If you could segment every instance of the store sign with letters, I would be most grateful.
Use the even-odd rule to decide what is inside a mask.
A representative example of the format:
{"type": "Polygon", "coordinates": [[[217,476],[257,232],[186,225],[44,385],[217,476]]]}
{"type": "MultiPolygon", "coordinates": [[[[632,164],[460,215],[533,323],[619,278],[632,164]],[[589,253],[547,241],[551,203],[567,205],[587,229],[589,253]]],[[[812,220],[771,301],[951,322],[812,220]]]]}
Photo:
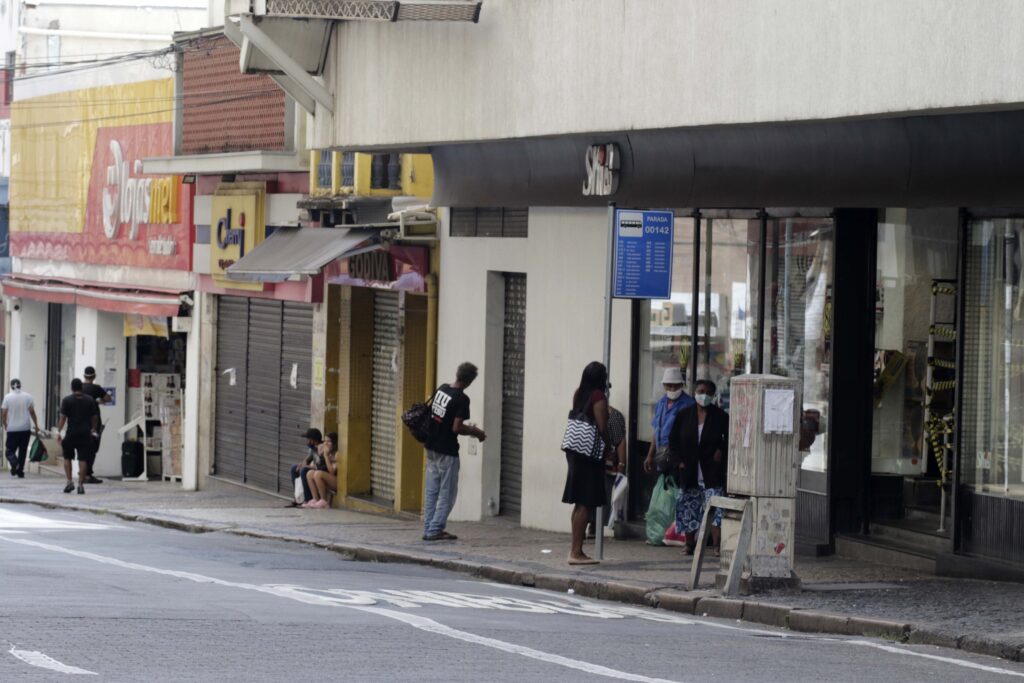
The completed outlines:
{"type": "Polygon", "coordinates": [[[266,188],[263,182],[220,183],[212,199],[210,247],[210,272],[215,282],[221,287],[249,290],[262,290],[263,282],[247,282],[229,279],[226,273],[227,269],[251,251],[264,240],[266,231],[264,214],[265,208],[266,188]]]}
{"type": "Polygon", "coordinates": [[[191,186],[183,186],[180,177],[143,175],[143,159],[172,155],[172,123],[149,124],[98,128],[90,162],[82,159],[82,164],[89,164],[88,189],[79,229],[60,232],[12,232],[12,251],[24,258],[29,258],[162,269],[190,270],[192,233],[191,186]]]}
{"type": "Polygon", "coordinates": [[[609,196],[617,192],[619,179],[619,153],[618,146],[613,143],[590,146],[586,152],[585,163],[586,178],[582,190],[584,196],[609,196]]]}

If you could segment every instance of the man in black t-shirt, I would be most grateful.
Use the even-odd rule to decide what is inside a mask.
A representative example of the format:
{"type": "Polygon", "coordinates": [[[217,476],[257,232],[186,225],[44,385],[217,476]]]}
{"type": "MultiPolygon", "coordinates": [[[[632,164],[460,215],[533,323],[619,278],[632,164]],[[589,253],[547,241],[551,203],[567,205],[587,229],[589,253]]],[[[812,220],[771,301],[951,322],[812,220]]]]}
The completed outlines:
{"type": "Polygon", "coordinates": [[[434,424],[431,435],[425,444],[427,461],[424,503],[424,528],[423,541],[455,540],[456,536],[445,531],[448,516],[456,499],[460,465],[458,435],[471,436],[483,442],[487,436],[483,431],[467,422],[470,416],[470,399],[464,392],[476,378],[478,373],[477,366],[467,362],[458,366],[455,383],[441,385],[435,392],[431,401],[431,407],[434,424]]]}
{"type": "MultiPolygon", "coordinates": [[[[96,372],[94,366],[88,366],[84,369],[83,378],[84,378],[82,392],[87,396],[93,399],[98,406],[110,403],[112,399],[107,391],[101,386],[95,383],[96,372]]],[[[98,453],[104,425],[100,420],[96,431],[98,435],[93,446],[93,454],[98,453]]],[[[96,484],[102,483],[102,481],[91,474],[85,483],[96,484]]]]}
{"type": "Polygon", "coordinates": [[[77,488],[78,494],[84,494],[84,483],[88,480],[95,455],[93,444],[97,436],[99,413],[97,402],[83,393],[83,382],[76,377],[71,383],[72,394],[63,398],[60,407],[60,415],[57,428],[59,433],[67,425],[62,444],[63,448],[64,466],[67,482],[63,492],[69,493],[75,488],[72,477],[72,461],[77,453],[79,464],[79,483],[77,488]]]}

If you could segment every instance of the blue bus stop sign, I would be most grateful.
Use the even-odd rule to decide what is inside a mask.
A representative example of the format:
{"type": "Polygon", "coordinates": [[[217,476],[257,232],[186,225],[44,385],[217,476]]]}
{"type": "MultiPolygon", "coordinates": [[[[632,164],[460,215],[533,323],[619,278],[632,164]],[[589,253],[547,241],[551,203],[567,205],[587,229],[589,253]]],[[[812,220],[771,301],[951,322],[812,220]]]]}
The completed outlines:
{"type": "Polygon", "coordinates": [[[615,245],[613,283],[613,298],[667,299],[671,296],[674,224],[674,214],[670,211],[650,211],[623,209],[616,209],[614,217],[614,239],[615,245]]]}

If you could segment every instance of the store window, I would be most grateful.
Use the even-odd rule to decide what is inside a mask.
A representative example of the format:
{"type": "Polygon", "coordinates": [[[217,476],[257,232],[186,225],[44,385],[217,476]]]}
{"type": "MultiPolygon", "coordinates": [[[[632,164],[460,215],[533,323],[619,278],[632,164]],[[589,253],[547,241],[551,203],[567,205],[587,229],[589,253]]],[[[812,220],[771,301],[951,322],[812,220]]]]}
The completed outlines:
{"type": "MultiPolygon", "coordinates": [[[[942,443],[943,421],[951,419],[954,405],[956,290],[959,215],[955,209],[934,210],[885,209],[879,222],[876,268],[875,341],[872,454],[872,475],[937,480],[946,464],[930,445],[933,441],[942,443]]],[[[938,489],[934,486],[927,490],[937,499],[938,489]]]]}
{"type": "Polygon", "coordinates": [[[1024,219],[999,219],[995,220],[972,220],[968,227],[964,325],[962,432],[960,456],[961,483],[980,493],[1022,499],[1024,495],[1024,295],[1022,287],[1024,219]]]}
{"type": "Polygon", "coordinates": [[[800,444],[802,469],[817,472],[825,472],[827,468],[829,411],[831,386],[832,296],[834,257],[834,228],[831,219],[815,218],[773,218],[768,221],[765,250],[766,284],[764,322],[764,372],[802,380],[802,414],[800,444]]]}
{"type": "Polygon", "coordinates": [[[704,217],[700,219],[700,254],[694,254],[694,217],[676,217],[674,229],[672,292],[669,299],[644,302],[650,312],[640,320],[637,433],[639,441],[650,442],[652,435],[650,420],[655,404],[662,394],[661,379],[666,368],[681,367],[686,375],[688,392],[692,391],[692,324],[697,326],[697,379],[711,379],[718,387],[720,405],[727,410],[729,405],[729,380],[736,375],[755,369],[755,316],[750,313],[758,300],[761,220],[752,213],[750,218],[704,217]],[[692,316],[695,264],[698,269],[698,316],[692,316]]]}

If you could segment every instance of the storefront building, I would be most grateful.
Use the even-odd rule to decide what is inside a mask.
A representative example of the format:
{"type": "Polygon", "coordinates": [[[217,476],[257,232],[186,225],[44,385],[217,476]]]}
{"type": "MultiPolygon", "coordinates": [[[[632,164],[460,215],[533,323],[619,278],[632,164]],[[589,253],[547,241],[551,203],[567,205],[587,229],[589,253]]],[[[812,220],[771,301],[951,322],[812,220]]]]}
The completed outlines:
{"type": "Polygon", "coordinates": [[[182,409],[191,386],[185,380],[193,346],[190,339],[193,280],[191,265],[193,231],[191,189],[175,174],[142,174],[141,158],[170,152],[172,143],[173,79],[153,78],[159,71],[113,68],[104,78],[122,84],[56,92],[17,100],[12,107],[13,133],[12,208],[10,242],[13,273],[2,282],[10,322],[8,346],[11,350],[9,370],[35,398],[43,425],[56,426],[61,397],[70,393],[70,382],[90,365],[113,400],[100,408],[105,430],[94,469],[99,477],[122,475],[121,442],[124,437],[144,439],[147,455],[141,477],[165,477],[195,488],[195,462],[188,459],[184,443],[188,429],[182,409]]]}
{"type": "MultiPolygon", "coordinates": [[[[444,379],[462,359],[479,363],[482,375],[469,392],[489,440],[465,446],[456,519],[508,513],[525,526],[566,530],[569,512],[560,502],[565,463],[557,449],[564,416],[584,364],[602,356],[608,202],[624,208],[669,208],[676,213],[675,269],[670,300],[612,305],[611,402],[629,415],[634,520],[643,513],[645,478],[638,468],[650,436],[646,425],[662,367],[675,364],[719,382],[721,402],[729,404],[729,378],[741,372],[772,372],[801,378],[803,404],[796,528],[802,551],[868,553],[898,548],[900,560],[947,572],[1020,573],[1023,540],[1020,447],[1014,445],[1016,227],[1021,202],[1020,111],[1024,87],[999,65],[1014,63],[1011,22],[1022,11],[1013,2],[962,1],[934,21],[928,3],[891,4],[866,12],[855,3],[792,2],[760,10],[738,5],[680,7],[667,1],[626,8],[616,2],[530,4],[493,0],[447,4],[432,23],[371,22],[325,10],[301,31],[328,56],[314,71],[323,77],[312,128],[316,146],[359,152],[430,151],[435,164],[434,206],[445,207],[441,239],[437,374],[444,379]]],[[[245,2],[226,9],[254,39],[274,37],[255,33],[245,2]]],[[[283,8],[270,12],[279,31],[302,27],[283,8]]]]}

